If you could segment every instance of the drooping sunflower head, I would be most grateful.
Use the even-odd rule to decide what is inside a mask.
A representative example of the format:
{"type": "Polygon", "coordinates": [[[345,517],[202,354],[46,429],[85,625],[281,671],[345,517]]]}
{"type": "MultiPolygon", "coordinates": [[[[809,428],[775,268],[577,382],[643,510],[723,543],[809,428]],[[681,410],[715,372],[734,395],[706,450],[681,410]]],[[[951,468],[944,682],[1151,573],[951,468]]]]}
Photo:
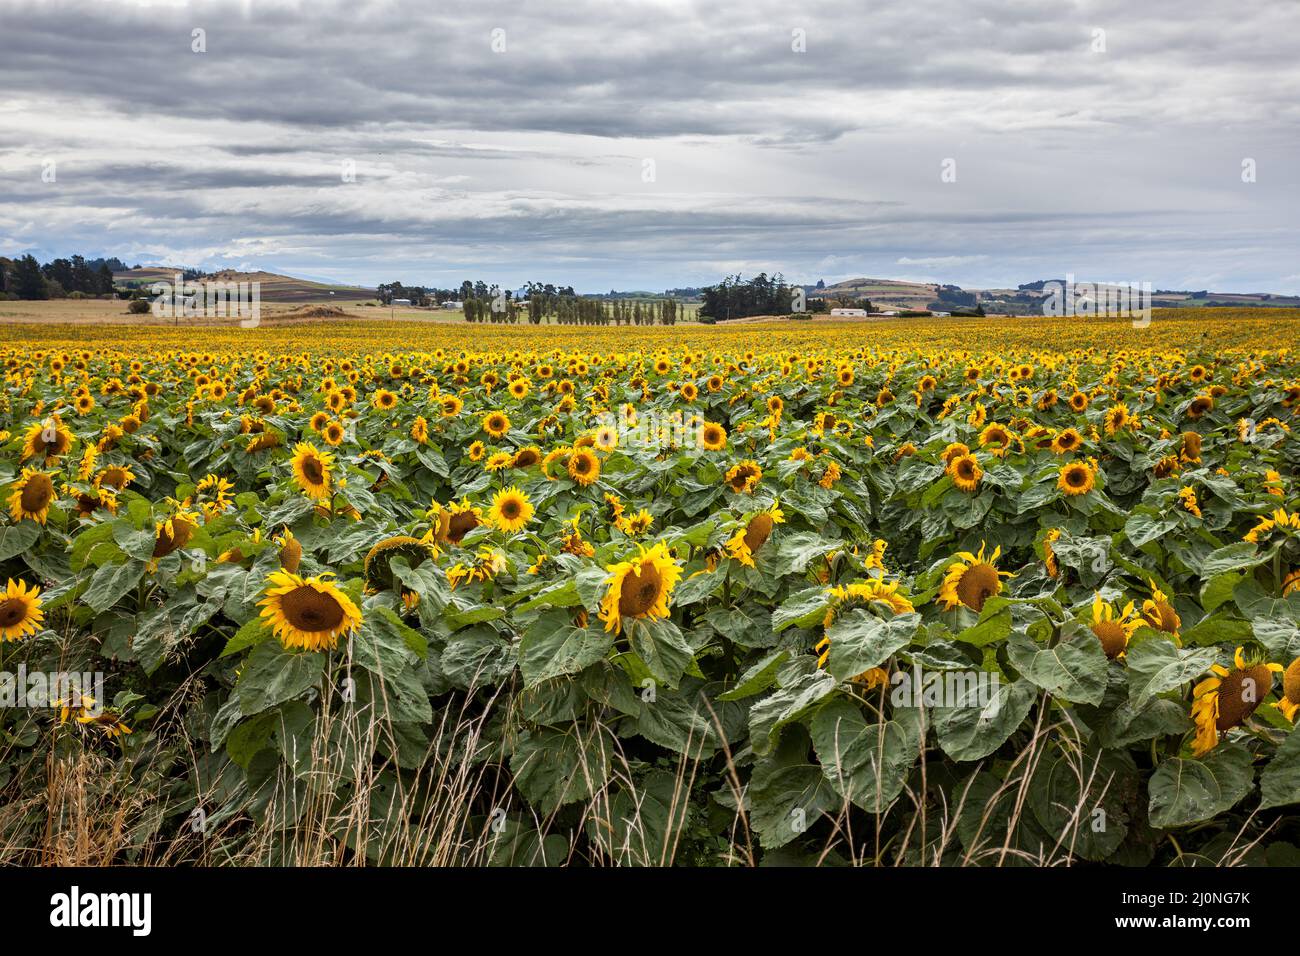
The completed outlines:
{"type": "Polygon", "coordinates": [[[1151,580],[1149,584],[1153,595],[1143,603],[1142,616],[1151,627],[1168,633],[1177,638],[1181,625],[1181,618],[1170,602],[1168,596],[1151,580]]]}
{"type": "Polygon", "coordinates": [[[42,524],[46,521],[50,507],[57,498],[57,494],[52,476],[46,472],[31,468],[24,468],[19,478],[12,486],[12,492],[8,500],[10,514],[14,521],[30,519],[42,524]]]}
{"type": "Polygon", "coordinates": [[[743,527],[739,528],[726,544],[727,551],[732,558],[749,567],[755,567],[753,555],[766,544],[776,524],[784,523],[785,518],[778,502],[774,502],[771,507],[751,516],[743,527]]]}
{"type": "Polygon", "coordinates": [[[1135,612],[1133,602],[1129,602],[1121,609],[1103,600],[1097,592],[1092,607],[1090,628],[1099,641],[1107,657],[1111,659],[1116,659],[1124,655],[1129,641],[1133,634],[1142,623],[1142,619],[1135,612]]]}
{"type": "Polygon", "coordinates": [[[667,617],[671,593],[683,572],[662,541],[648,549],[642,547],[639,554],[631,559],[608,566],[607,591],[602,601],[599,616],[605,623],[605,630],[621,633],[624,620],[650,619],[667,617]]]}
{"type": "Polygon", "coordinates": [[[199,520],[197,515],[182,508],[174,514],[155,523],[155,544],[152,557],[155,562],[185,547],[198,527],[199,520]]]}
{"type": "Polygon", "coordinates": [[[438,522],[439,520],[438,537],[457,546],[467,534],[482,523],[482,511],[464,499],[459,502],[453,502],[444,509],[439,509],[438,522]]]}
{"type": "Polygon", "coordinates": [[[502,531],[512,533],[523,529],[533,518],[535,510],[526,493],[514,486],[497,492],[494,496],[489,515],[490,520],[502,531]]]}
{"type": "Polygon", "coordinates": [[[1062,467],[1059,472],[1057,486],[1065,495],[1071,497],[1083,495],[1093,490],[1095,483],[1095,473],[1089,464],[1081,462],[1073,462],[1062,467]]]}
{"type": "Polygon", "coordinates": [[[410,568],[415,568],[431,556],[429,548],[418,539],[407,535],[397,535],[383,538],[369,550],[364,560],[363,569],[368,590],[375,592],[389,590],[402,594],[407,593],[392,571],[391,562],[398,557],[406,559],[410,568]]]}
{"type": "Polygon", "coordinates": [[[36,587],[29,588],[22,580],[9,579],[5,590],[0,592],[0,642],[18,641],[37,632],[44,619],[44,613],[41,609],[40,589],[36,587]]]}
{"type": "Polygon", "coordinates": [[[355,630],[362,622],[361,613],[353,601],[330,580],[330,574],[307,578],[282,570],[269,574],[263,600],[258,605],[262,607],[261,616],[285,648],[315,651],[334,649],[339,636],[355,630]]]}
{"type": "Polygon", "coordinates": [[[992,554],[986,558],[986,546],[983,542],[978,553],[960,552],[946,570],[938,598],[946,610],[952,610],[960,606],[964,606],[978,613],[982,610],[987,599],[1002,592],[1002,577],[1012,577],[1011,573],[998,570],[996,562],[1000,556],[1000,546],[995,548],[992,554]]]}
{"type": "Polygon", "coordinates": [[[1059,540],[1061,533],[1060,528],[1049,528],[1042,538],[1042,545],[1045,568],[1049,577],[1054,578],[1059,577],[1059,565],[1053,549],[1055,542],[1059,540]]]}
{"type": "Polygon", "coordinates": [[[1193,692],[1192,716],[1196,729],[1193,751],[1199,757],[1217,746],[1219,734],[1238,726],[1250,717],[1272,690],[1273,674],[1284,670],[1280,665],[1268,663],[1266,653],[1262,646],[1253,643],[1236,648],[1232,669],[1216,664],[1211,667],[1211,675],[1196,685],[1193,692]]]}
{"type": "Polygon", "coordinates": [[[318,500],[330,497],[332,469],[335,457],[330,453],[321,451],[309,442],[300,442],[295,448],[291,461],[294,477],[298,485],[308,497],[318,500]]]}
{"type": "Polygon", "coordinates": [[[287,527],[282,534],[276,537],[275,541],[280,547],[278,555],[279,562],[282,569],[295,574],[300,566],[303,551],[301,544],[287,527]]]}

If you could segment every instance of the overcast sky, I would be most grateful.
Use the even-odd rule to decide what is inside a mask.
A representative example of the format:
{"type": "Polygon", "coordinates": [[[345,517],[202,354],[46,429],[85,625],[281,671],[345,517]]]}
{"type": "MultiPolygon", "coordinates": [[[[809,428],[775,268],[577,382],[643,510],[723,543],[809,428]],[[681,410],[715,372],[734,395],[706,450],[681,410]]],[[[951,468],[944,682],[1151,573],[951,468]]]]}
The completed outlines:
{"type": "Polygon", "coordinates": [[[572,284],[582,292],[709,284],[728,272],[780,271],[797,282],[875,276],[1001,287],[1072,272],[1081,279],[1151,281],[1156,287],[1300,293],[1300,4],[1290,0],[1126,0],[1122,2],[741,0],[546,0],[127,2],[123,0],[0,0],[0,255],[116,255],[129,262],[260,268],[341,282],[458,285],[465,277],[516,286],[527,280],[572,284]]]}

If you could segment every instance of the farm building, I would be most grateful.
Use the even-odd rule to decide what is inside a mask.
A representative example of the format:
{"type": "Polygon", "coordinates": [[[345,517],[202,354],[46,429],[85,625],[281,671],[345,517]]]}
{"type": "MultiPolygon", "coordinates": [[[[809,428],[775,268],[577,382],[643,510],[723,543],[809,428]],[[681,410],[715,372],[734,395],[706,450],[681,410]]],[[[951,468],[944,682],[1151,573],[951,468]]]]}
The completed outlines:
{"type": "Polygon", "coordinates": [[[832,316],[854,317],[866,317],[868,313],[865,309],[857,308],[834,308],[830,311],[832,316]]]}
{"type": "Polygon", "coordinates": [[[390,301],[393,306],[409,306],[412,304],[410,299],[406,298],[395,298],[390,301]]]}

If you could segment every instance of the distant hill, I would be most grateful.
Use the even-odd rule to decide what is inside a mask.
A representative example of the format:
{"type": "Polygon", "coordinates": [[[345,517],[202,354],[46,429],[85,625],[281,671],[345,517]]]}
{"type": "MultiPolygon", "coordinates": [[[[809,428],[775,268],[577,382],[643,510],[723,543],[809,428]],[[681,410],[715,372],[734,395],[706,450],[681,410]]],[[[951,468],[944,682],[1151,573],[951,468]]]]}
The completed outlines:
{"type": "MultiPolygon", "coordinates": [[[[852,299],[865,296],[878,309],[896,309],[923,310],[943,298],[949,299],[942,307],[946,310],[963,303],[957,300],[973,296],[976,303],[990,313],[1035,314],[1041,312],[1045,285],[1054,281],[1064,284],[1064,279],[1040,280],[1023,284],[1016,288],[964,288],[877,278],[854,278],[829,285],[813,294],[834,298],[852,299]]],[[[1163,308],[1232,307],[1300,307],[1300,297],[1265,293],[1217,293],[1206,290],[1182,291],[1156,289],[1152,293],[1152,306],[1163,308]]]]}
{"type": "MultiPolygon", "coordinates": [[[[243,272],[232,270],[222,270],[217,272],[203,274],[199,281],[244,282],[260,282],[260,300],[267,302],[357,302],[376,299],[376,290],[353,286],[326,284],[263,271],[243,272]]],[[[147,266],[113,273],[115,283],[128,286],[147,286],[156,282],[171,282],[177,271],[184,271],[181,267],[147,266]]]]}

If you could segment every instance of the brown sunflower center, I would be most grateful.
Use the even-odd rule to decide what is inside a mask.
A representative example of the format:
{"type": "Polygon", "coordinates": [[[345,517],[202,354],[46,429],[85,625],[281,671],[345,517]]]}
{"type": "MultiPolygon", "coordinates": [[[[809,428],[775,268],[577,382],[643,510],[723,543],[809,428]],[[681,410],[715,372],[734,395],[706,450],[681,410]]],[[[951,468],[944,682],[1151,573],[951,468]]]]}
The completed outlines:
{"type": "Polygon", "coordinates": [[[461,512],[451,516],[448,526],[447,538],[455,544],[462,540],[465,535],[479,524],[478,520],[472,512],[461,512]]]}
{"type": "Polygon", "coordinates": [[[574,457],[571,463],[574,470],[581,474],[585,474],[590,470],[591,462],[588,456],[582,455],[574,457]]]}
{"type": "Polygon", "coordinates": [[[1251,715],[1272,689],[1272,674],[1266,666],[1259,665],[1245,670],[1234,670],[1222,679],[1219,689],[1219,713],[1215,727],[1220,731],[1225,731],[1239,725],[1251,715]]]}
{"type": "Polygon", "coordinates": [[[1091,625],[1091,629],[1098,638],[1107,657],[1114,660],[1120,653],[1124,651],[1127,643],[1123,626],[1115,621],[1101,621],[1091,625]]]}
{"type": "Polygon", "coordinates": [[[963,459],[958,462],[957,472],[960,477],[966,480],[971,480],[974,476],[974,463],[968,459],[963,459]]]}
{"type": "Polygon", "coordinates": [[[1286,669],[1283,676],[1284,693],[1288,701],[1292,703],[1300,703],[1300,658],[1296,658],[1286,669]]]}
{"type": "Polygon", "coordinates": [[[645,616],[654,606],[659,595],[662,582],[661,576],[653,564],[644,563],[623,579],[619,601],[619,612],[622,617],[637,618],[645,616]]]}
{"type": "Polygon", "coordinates": [[[963,572],[956,586],[957,595],[964,605],[977,612],[981,612],[987,598],[998,593],[1000,586],[998,574],[993,566],[983,561],[972,565],[963,572]]]}
{"type": "Polygon", "coordinates": [[[313,456],[307,456],[302,463],[302,469],[304,474],[311,483],[316,484],[323,484],[324,472],[322,464],[319,459],[313,456]]]}
{"type": "Polygon", "coordinates": [[[751,552],[757,552],[769,538],[775,522],[769,513],[764,512],[754,516],[749,522],[744,537],[744,542],[751,552]]]}
{"type": "Polygon", "coordinates": [[[285,618],[291,625],[300,630],[310,632],[331,632],[336,630],[344,619],[343,607],[333,597],[308,586],[299,586],[281,597],[281,608],[285,618]]]}
{"type": "Polygon", "coordinates": [[[0,628],[7,628],[15,626],[26,620],[29,611],[27,603],[18,597],[10,597],[0,603],[0,628]]]}
{"type": "Polygon", "coordinates": [[[1073,487],[1082,487],[1086,484],[1087,478],[1087,473],[1081,468],[1072,468],[1067,472],[1066,479],[1068,484],[1073,487]]]}
{"type": "Polygon", "coordinates": [[[514,520],[521,514],[521,506],[518,500],[511,498],[502,502],[501,509],[502,516],[508,520],[514,520]]]}
{"type": "Polygon", "coordinates": [[[1157,601],[1155,605],[1155,618],[1153,622],[1158,629],[1170,633],[1177,632],[1179,620],[1176,613],[1170,604],[1164,601],[1157,601]]]}
{"type": "Polygon", "coordinates": [[[20,503],[23,510],[30,513],[38,512],[45,508],[53,498],[54,488],[51,478],[43,473],[38,473],[31,476],[25,484],[20,499],[20,503]]]}
{"type": "Polygon", "coordinates": [[[173,518],[172,523],[172,533],[169,534],[166,525],[159,529],[153,555],[156,558],[164,557],[185,546],[194,530],[188,522],[180,518],[173,518]]]}

